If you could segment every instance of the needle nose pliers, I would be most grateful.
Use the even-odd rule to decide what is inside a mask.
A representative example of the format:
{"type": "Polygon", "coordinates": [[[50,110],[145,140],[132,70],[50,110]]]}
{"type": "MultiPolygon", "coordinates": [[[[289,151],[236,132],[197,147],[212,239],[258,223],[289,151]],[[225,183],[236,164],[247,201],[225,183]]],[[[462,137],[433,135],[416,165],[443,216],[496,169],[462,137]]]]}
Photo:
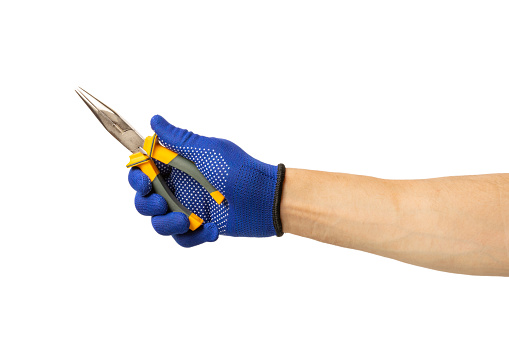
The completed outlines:
{"type": "Polygon", "coordinates": [[[180,203],[168,187],[164,179],[155,164],[154,159],[180,170],[188,174],[204,187],[217,204],[221,204],[225,197],[205,178],[193,162],[166,148],[159,144],[157,135],[155,134],[144,139],[119,115],[112,109],[93,96],[82,88],[77,88],[76,92],[106,129],[107,131],[129,150],[133,153],[130,157],[127,167],[138,167],[150,178],[154,192],[162,196],[168,204],[170,211],[175,212],[182,212],[188,217],[190,224],[189,229],[194,231],[203,224],[203,220],[180,203]]]}

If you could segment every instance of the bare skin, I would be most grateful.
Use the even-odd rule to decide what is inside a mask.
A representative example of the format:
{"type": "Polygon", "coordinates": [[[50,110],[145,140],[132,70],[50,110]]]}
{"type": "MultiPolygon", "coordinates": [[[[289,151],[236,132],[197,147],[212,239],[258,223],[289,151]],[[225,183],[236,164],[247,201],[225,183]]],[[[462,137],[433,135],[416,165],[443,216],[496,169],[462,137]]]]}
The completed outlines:
{"type": "Polygon", "coordinates": [[[496,174],[438,178],[422,180],[387,180],[363,176],[294,169],[287,169],[281,204],[281,218],[284,232],[297,235],[340,246],[364,251],[420,266],[448,272],[476,275],[509,276],[509,174],[496,174]]]}

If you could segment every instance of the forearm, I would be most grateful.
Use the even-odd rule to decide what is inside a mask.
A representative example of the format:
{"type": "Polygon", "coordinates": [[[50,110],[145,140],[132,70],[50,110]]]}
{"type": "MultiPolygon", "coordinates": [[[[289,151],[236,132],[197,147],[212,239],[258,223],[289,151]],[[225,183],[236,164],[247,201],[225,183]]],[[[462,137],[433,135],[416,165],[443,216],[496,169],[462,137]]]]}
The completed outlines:
{"type": "Polygon", "coordinates": [[[509,174],[501,174],[441,178],[422,180],[386,180],[363,176],[292,169],[287,169],[281,205],[281,215],[284,232],[291,233],[324,242],[377,254],[420,266],[456,273],[488,275],[509,275],[509,174]]]}

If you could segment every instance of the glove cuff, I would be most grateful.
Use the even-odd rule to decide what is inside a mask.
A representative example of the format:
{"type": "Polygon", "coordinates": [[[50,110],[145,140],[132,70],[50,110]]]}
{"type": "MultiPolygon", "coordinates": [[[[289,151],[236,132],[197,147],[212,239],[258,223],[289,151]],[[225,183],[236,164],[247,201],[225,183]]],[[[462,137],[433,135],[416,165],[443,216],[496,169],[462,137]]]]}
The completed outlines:
{"type": "Polygon", "coordinates": [[[284,234],[281,221],[280,212],[281,199],[282,195],[283,184],[285,176],[285,167],[282,163],[278,165],[277,178],[272,213],[274,227],[276,234],[276,236],[280,237],[284,234]]]}

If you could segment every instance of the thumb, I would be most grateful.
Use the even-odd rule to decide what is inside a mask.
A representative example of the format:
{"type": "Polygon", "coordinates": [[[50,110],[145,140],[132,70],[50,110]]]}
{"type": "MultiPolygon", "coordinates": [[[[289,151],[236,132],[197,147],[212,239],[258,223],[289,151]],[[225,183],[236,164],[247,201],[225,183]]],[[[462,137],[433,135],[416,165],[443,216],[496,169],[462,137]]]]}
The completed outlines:
{"type": "Polygon", "coordinates": [[[163,117],[159,115],[154,115],[151,120],[151,126],[154,131],[162,142],[170,145],[179,147],[184,146],[188,146],[193,145],[197,141],[200,136],[195,134],[190,131],[176,127],[166,121],[163,117]]]}

